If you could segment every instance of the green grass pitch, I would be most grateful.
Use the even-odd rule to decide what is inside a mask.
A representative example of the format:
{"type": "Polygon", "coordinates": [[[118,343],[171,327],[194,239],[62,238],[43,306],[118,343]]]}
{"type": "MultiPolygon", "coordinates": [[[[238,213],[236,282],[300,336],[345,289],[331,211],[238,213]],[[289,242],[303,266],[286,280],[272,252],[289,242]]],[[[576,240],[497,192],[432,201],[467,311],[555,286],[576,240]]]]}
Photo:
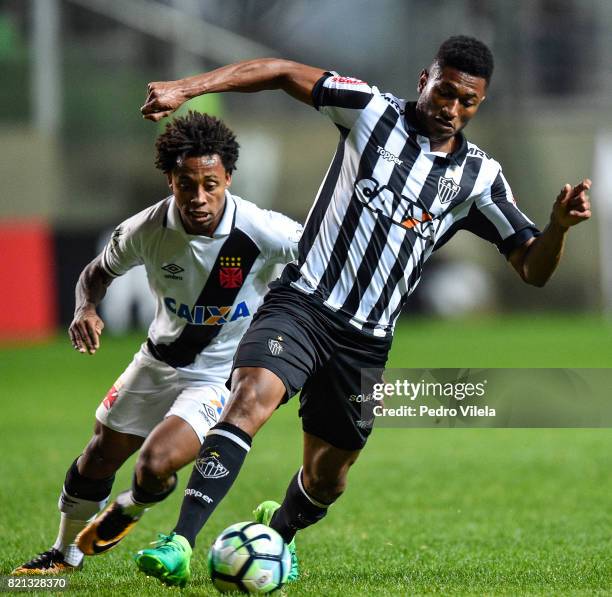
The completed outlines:
{"type": "MultiPolygon", "coordinates": [[[[612,595],[612,432],[608,429],[378,429],[350,475],[349,489],[320,524],[299,534],[298,545],[302,574],[298,583],[283,590],[289,595],[409,595],[435,593],[446,595],[612,595]]],[[[58,516],[55,504],[66,468],[90,437],[95,407],[138,346],[141,337],[113,338],[104,336],[102,350],[93,358],[74,353],[65,336],[43,346],[4,347],[0,352],[2,470],[0,524],[1,534],[0,575],[51,545],[55,537],[58,516]]],[[[612,367],[612,326],[590,317],[534,316],[454,322],[402,321],[389,364],[394,367],[612,367]]],[[[193,579],[183,595],[215,594],[206,572],[205,557],[213,538],[228,524],[251,518],[251,509],[263,499],[282,499],[287,482],[299,465],[302,445],[295,401],[278,412],[257,438],[236,485],[200,535],[192,563],[193,579]]],[[[171,498],[148,513],[130,536],[112,553],[87,560],[84,572],[72,575],[69,595],[163,595],[175,591],[137,573],[130,554],[154,540],[158,531],[169,531],[176,519],[181,491],[177,491],[171,498]]],[[[131,460],[118,476],[113,495],[129,485],[131,460]]],[[[181,473],[181,487],[186,481],[188,470],[181,473]]]]}

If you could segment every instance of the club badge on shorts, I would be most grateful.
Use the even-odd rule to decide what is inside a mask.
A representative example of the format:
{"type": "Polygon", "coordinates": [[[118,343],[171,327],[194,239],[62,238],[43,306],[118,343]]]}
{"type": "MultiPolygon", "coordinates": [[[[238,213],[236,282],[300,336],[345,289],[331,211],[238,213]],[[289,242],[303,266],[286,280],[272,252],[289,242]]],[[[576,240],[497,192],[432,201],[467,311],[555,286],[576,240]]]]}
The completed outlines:
{"type": "Polygon", "coordinates": [[[275,339],[270,338],[268,341],[268,346],[270,353],[274,356],[278,356],[284,349],[281,343],[283,340],[282,336],[279,336],[275,339]]]}

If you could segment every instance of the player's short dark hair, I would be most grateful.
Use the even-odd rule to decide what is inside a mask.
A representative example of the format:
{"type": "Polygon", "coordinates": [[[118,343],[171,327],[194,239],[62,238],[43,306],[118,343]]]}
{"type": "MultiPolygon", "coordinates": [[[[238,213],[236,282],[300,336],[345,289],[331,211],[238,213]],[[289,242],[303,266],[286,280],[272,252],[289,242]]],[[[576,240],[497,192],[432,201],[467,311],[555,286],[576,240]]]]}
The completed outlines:
{"type": "Polygon", "coordinates": [[[472,37],[460,35],[451,37],[442,43],[435,57],[434,62],[441,68],[448,66],[477,77],[483,78],[489,84],[494,68],[494,61],[493,56],[489,48],[482,42],[472,37]]]}
{"type": "Polygon", "coordinates": [[[231,174],[235,168],[239,153],[239,145],[233,132],[219,119],[211,115],[190,111],[186,116],[174,118],[171,122],[167,124],[165,130],[156,140],[156,146],[157,154],[155,163],[156,167],[166,173],[170,173],[177,165],[177,159],[182,158],[215,154],[219,155],[226,171],[231,174]]]}

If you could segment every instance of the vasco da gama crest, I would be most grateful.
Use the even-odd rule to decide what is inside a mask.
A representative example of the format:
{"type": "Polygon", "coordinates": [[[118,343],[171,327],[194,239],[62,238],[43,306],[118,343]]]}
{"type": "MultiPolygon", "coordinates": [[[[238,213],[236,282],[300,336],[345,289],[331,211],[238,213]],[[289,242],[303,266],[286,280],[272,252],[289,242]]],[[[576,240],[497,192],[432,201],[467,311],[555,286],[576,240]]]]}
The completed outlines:
{"type": "Polygon", "coordinates": [[[219,281],[221,288],[238,288],[242,286],[243,282],[243,273],[241,265],[241,257],[228,257],[222,256],[220,258],[219,281]]]}

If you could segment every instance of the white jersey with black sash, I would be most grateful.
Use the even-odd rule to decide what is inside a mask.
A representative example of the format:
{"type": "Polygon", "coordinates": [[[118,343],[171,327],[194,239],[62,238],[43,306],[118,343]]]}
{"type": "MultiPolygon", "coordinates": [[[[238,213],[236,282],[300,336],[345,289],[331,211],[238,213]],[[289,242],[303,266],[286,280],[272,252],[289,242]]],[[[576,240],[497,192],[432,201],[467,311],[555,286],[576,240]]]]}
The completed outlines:
{"type": "Polygon", "coordinates": [[[419,282],[424,264],[433,251],[443,245],[459,230],[465,229],[493,243],[504,256],[540,232],[518,208],[499,164],[459,133],[459,149],[450,154],[431,150],[428,138],[418,133],[415,120],[415,104],[380,91],[362,81],[328,72],[315,85],[312,96],[315,107],[331,119],[341,133],[338,148],[309,214],[299,246],[299,261],[286,268],[281,280],[346,318],[349,323],[367,333],[377,336],[390,336],[403,304],[419,282]]]}
{"type": "Polygon", "coordinates": [[[279,213],[263,209],[226,191],[226,203],[221,220],[212,237],[188,234],[184,228],[173,195],[126,220],[117,227],[102,254],[102,266],[112,276],[120,276],[134,266],[144,263],[150,287],[157,300],[156,315],[149,329],[147,346],[153,356],[176,368],[182,375],[204,381],[223,383],[228,377],[236,347],[263,298],[279,264],[289,263],[296,258],[302,228],[300,224],[279,213]]]}

